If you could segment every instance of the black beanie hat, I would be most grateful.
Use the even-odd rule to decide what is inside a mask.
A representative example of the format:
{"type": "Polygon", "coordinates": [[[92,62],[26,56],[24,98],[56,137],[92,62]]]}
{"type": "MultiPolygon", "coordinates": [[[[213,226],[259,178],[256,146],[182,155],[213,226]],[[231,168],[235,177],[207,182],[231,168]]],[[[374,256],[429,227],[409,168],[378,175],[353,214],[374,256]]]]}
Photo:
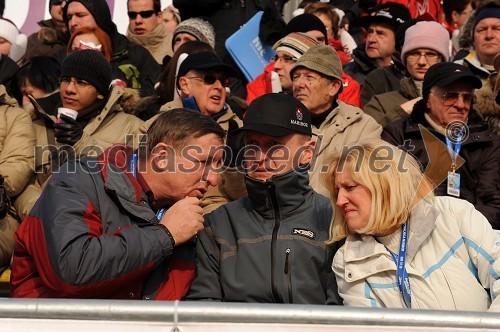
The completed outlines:
{"type": "Polygon", "coordinates": [[[96,88],[98,92],[107,97],[110,83],[112,79],[112,67],[102,53],[94,50],[79,50],[69,54],[62,62],[61,71],[61,78],[73,77],[86,81],[96,88]]]}
{"type": "Polygon", "coordinates": [[[319,18],[312,14],[307,13],[303,14],[297,16],[290,20],[285,29],[285,36],[293,32],[302,32],[304,33],[309,31],[316,30],[322,32],[325,37],[325,41],[327,41],[327,35],[326,28],[322,21],[319,18]]]}

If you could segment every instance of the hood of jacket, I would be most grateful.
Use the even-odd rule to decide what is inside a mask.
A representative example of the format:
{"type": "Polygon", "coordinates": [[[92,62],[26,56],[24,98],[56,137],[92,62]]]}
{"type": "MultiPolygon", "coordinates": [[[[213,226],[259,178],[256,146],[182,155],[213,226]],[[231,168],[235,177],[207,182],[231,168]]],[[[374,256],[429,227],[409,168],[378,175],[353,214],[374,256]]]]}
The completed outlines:
{"type": "Polygon", "coordinates": [[[281,175],[274,176],[264,182],[245,175],[245,182],[249,199],[253,208],[260,214],[267,219],[277,217],[274,213],[278,212],[282,218],[291,214],[296,210],[312,195],[313,191],[309,184],[309,174],[308,176],[309,165],[305,165],[299,169],[295,169],[281,175]]]}
{"type": "Polygon", "coordinates": [[[7,94],[5,86],[0,84],[0,104],[5,105],[13,106],[14,107],[18,107],[18,104],[15,98],[12,97],[7,94]]]}
{"type": "Polygon", "coordinates": [[[116,52],[115,47],[115,40],[118,34],[119,36],[116,25],[113,23],[109,7],[106,0],[68,0],[63,10],[63,17],[65,21],[69,28],[67,16],[67,11],[70,3],[75,2],[80,2],[92,15],[98,26],[106,32],[110,38],[112,42],[113,52],[116,52]]]}
{"type": "Polygon", "coordinates": [[[64,31],[58,28],[56,24],[52,18],[47,20],[43,20],[37,23],[40,27],[38,34],[38,38],[45,44],[67,44],[71,37],[68,29],[64,31]]]}

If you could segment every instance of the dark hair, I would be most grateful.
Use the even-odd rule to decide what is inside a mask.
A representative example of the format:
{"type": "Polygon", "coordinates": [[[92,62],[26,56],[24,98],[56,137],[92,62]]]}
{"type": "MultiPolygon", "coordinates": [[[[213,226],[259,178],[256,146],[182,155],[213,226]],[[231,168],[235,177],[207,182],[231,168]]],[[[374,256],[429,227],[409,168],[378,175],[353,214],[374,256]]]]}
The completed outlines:
{"type": "Polygon", "coordinates": [[[336,11],[335,11],[333,6],[327,3],[317,2],[306,5],[304,13],[308,13],[316,15],[317,14],[322,14],[326,15],[329,19],[332,25],[332,29],[333,37],[337,41],[339,38],[340,22],[340,18],[336,11]]]}
{"type": "MultiPolygon", "coordinates": [[[[153,9],[156,14],[160,13],[161,11],[162,13],[161,6],[161,0],[152,0],[153,2],[153,9]]],[[[130,1],[131,0],[127,0],[127,8],[128,6],[128,5],[130,1]]]]}
{"type": "Polygon", "coordinates": [[[473,1],[471,0],[443,0],[442,4],[444,15],[445,13],[445,19],[450,25],[452,22],[452,12],[455,11],[458,13],[462,13],[467,7],[468,5],[473,3],[473,1]]]}
{"type": "Polygon", "coordinates": [[[160,74],[158,79],[159,85],[157,89],[159,97],[159,101],[162,105],[174,99],[174,89],[176,80],[176,76],[177,64],[179,57],[182,53],[190,54],[205,51],[211,52],[215,53],[214,49],[208,44],[204,42],[198,41],[191,41],[185,43],[181,45],[173,55],[171,59],[168,63],[165,68],[160,74]]]}
{"type": "Polygon", "coordinates": [[[145,154],[141,154],[141,160],[145,160],[150,154],[158,143],[162,142],[169,145],[175,149],[180,149],[186,146],[189,140],[201,137],[208,134],[214,134],[224,141],[226,133],[219,124],[210,117],[204,115],[199,112],[184,108],[178,108],[161,113],[151,125],[146,134],[146,145],[145,154]]]}
{"type": "Polygon", "coordinates": [[[50,56],[34,56],[30,60],[20,67],[13,79],[12,84],[12,93],[20,105],[22,105],[22,100],[23,96],[21,89],[27,78],[31,84],[31,85],[48,93],[51,93],[59,88],[59,79],[61,71],[61,67],[58,61],[54,58],[50,56]]]}

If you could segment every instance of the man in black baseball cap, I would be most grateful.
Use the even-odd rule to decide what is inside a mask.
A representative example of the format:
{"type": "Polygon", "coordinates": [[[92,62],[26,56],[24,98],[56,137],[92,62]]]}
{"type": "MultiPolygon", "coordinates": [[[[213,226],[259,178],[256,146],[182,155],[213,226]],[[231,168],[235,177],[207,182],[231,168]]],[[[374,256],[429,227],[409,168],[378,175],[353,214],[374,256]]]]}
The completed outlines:
{"type": "MultiPolygon", "coordinates": [[[[236,72],[234,68],[222,62],[214,52],[197,52],[187,56],[180,66],[176,78],[177,98],[163,105],[160,109],[160,113],[179,108],[187,108],[197,111],[215,120],[227,133],[242,127],[242,122],[226,102],[228,78],[236,76],[236,72]]],[[[245,192],[245,188],[242,174],[235,172],[222,172],[217,186],[209,188],[200,204],[206,213],[210,212],[221,205],[241,197],[245,192]]],[[[139,130],[137,134],[144,134],[159,115],[150,118],[139,130]]]]}
{"type": "Polygon", "coordinates": [[[329,278],[331,261],[336,249],[325,244],[332,215],[330,200],[316,192],[309,186],[308,165],[313,156],[315,143],[312,139],[311,118],[309,111],[302,103],[288,94],[266,94],[257,98],[249,105],[241,131],[245,132],[246,148],[245,154],[246,166],[245,180],[248,196],[227,204],[205,216],[205,231],[199,234],[197,246],[197,276],[192,285],[188,296],[190,300],[212,300],[236,302],[297,303],[302,304],[341,304],[335,281],[329,278]]]}
{"type": "Polygon", "coordinates": [[[373,7],[367,16],[360,19],[362,25],[367,31],[366,43],[357,47],[353,53],[354,60],[344,66],[344,71],[355,79],[362,85],[366,76],[371,71],[380,67],[390,66],[392,60],[391,57],[395,50],[396,40],[395,34],[398,27],[403,23],[411,18],[409,11],[404,5],[392,2],[386,2],[386,3],[373,7]]]}
{"type": "Polygon", "coordinates": [[[500,182],[500,138],[490,130],[488,125],[474,108],[475,89],[481,89],[482,83],[469,69],[457,63],[442,62],[432,65],[425,73],[422,92],[422,99],[415,104],[409,117],[397,120],[384,127],[382,138],[392,144],[400,147],[415,156],[437,187],[434,191],[436,196],[450,195],[469,201],[490,221],[494,229],[500,229],[500,198],[497,187],[500,182]],[[446,146],[444,156],[450,155],[450,159],[440,160],[436,155],[444,155],[438,151],[439,145],[429,143],[424,140],[423,128],[428,130],[446,146]],[[466,162],[462,166],[458,166],[456,154],[466,162]],[[443,177],[434,175],[444,173],[448,180],[443,181],[443,177]]]}

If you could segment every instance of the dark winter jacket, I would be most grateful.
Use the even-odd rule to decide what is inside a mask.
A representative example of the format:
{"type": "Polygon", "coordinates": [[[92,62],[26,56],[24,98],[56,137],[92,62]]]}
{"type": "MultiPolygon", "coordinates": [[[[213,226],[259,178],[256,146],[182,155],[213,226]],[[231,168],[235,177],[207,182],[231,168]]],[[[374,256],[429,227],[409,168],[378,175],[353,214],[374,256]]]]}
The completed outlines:
{"type": "Polygon", "coordinates": [[[53,175],[42,195],[18,230],[11,277],[11,297],[89,298],[126,298],[130,299],[153,298],[163,279],[155,277],[156,287],[147,285],[152,294],[143,294],[143,287],[149,275],[158,265],[165,267],[164,261],[172,255],[173,247],[166,232],[156,225],[158,221],[141,184],[134,178],[128,168],[128,161],[133,149],[114,145],[99,158],[85,158],[64,164],[59,173],[53,175]]]}
{"type": "Polygon", "coordinates": [[[68,44],[70,37],[69,30],[64,31],[58,28],[52,19],[49,19],[38,22],[40,29],[39,31],[32,34],[28,37],[28,40],[25,57],[25,61],[29,61],[33,56],[51,56],[57,52],[68,44]]]}
{"type": "Polygon", "coordinates": [[[332,213],[329,199],[313,191],[309,184],[307,172],[292,171],[282,175],[273,177],[265,182],[246,177],[248,196],[224,205],[213,212],[205,216],[205,232],[199,234],[197,248],[197,275],[188,294],[190,300],[212,300],[234,302],[289,303],[306,304],[340,304],[335,280],[330,267],[336,248],[326,245],[332,213]]]}
{"type": "Polygon", "coordinates": [[[388,66],[378,68],[366,75],[361,91],[361,102],[362,108],[370,101],[373,96],[393,91],[399,90],[400,86],[401,80],[406,77],[406,70],[401,62],[399,64],[393,56],[394,63],[388,66]]]}
{"type": "Polygon", "coordinates": [[[363,109],[365,113],[373,117],[381,126],[385,126],[398,119],[408,116],[407,112],[401,108],[401,104],[421,96],[412,78],[406,78],[401,81],[400,90],[389,92],[373,96],[363,109]]]}
{"type": "MultiPolygon", "coordinates": [[[[474,205],[476,209],[483,213],[495,229],[500,229],[500,138],[490,131],[477,112],[471,109],[468,122],[468,137],[463,143],[459,154],[466,162],[455,171],[460,174],[460,198],[467,200],[474,205]]],[[[422,165],[424,171],[429,163],[428,154],[418,126],[423,126],[445,144],[445,137],[434,130],[424,117],[424,110],[423,101],[419,101],[415,106],[410,116],[393,122],[384,128],[382,138],[390,143],[397,145],[414,155],[422,165]]],[[[435,195],[447,195],[446,180],[435,189],[435,195]]]]}
{"type": "Polygon", "coordinates": [[[365,49],[365,43],[357,47],[353,52],[353,61],[348,63],[343,66],[343,71],[349,75],[353,78],[361,85],[364,83],[366,75],[375,69],[379,68],[376,62],[372,59],[367,56],[365,49]]]}

